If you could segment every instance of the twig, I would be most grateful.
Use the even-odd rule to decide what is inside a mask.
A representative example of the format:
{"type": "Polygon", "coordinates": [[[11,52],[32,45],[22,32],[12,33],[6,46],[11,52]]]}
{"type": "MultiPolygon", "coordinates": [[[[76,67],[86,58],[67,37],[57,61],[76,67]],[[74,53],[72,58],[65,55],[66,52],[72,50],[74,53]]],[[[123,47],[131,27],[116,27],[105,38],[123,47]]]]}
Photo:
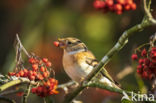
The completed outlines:
{"type": "Polygon", "coordinates": [[[57,89],[58,88],[59,89],[60,88],[64,90],[64,91],[66,95],[69,91],[68,87],[75,85],[76,87],[77,83],[73,81],[68,82],[63,84],[58,85],[57,89]]]}
{"type": "Polygon", "coordinates": [[[155,20],[150,12],[150,8],[151,0],[149,0],[148,8],[147,5],[147,1],[145,0],[143,1],[145,14],[146,14],[150,22],[155,23],[156,23],[156,20],[155,20]]]}
{"type": "Polygon", "coordinates": [[[122,71],[121,71],[118,73],[116,77],[117,77],[117,79],[121,80],[122,79],[126,76],[134,72],[133,68],[130,66],[125,67],[122,71]]]}
{"type": "Polygon", "coordinates": [[[30,93],[31,88],[31,84],[28,84],[27,88],[23,96],[23,102],[21,103],[27,103],[28,97],[30,93]]]}
{"type": "Polygon", "coordinates": [[[46,99],[44,98],[43,97],[43,102],[46,103],[46,99]]]}
{"type": "MultiPolygon", "coordinates": [[[[116,44],[114,46],[102,59],[99,63],[99,65],[93,69],[93,70],[77,88],[72,93],[68,94],[64,101],[64,103],[68,103],[72,101],[85,87],[82,84],[86,82],[87,83],[96,75],[103,69],[102,67],[106,65],[114,54],[116,53],[125,46],[128,41],[128,38],[134,34],[136,32],[138,32],[146,28],[147,27],[152,26],[150,25],[155,25],[156,23],[154,19],[151,23],[151,19],[149,20],[150,19],[146,19],[144,20],[139,24],[136,25],[129,29],[124,32],[123,33],[116,44]]],[[[145,10],[147,13],[151,13],[148,11],[148,12],[145,10]]]]}
{"type": "Polygon", "coordinates": [[[17,103],[15,101],[5,97],[0,96],[0,100],[1,100],[11,103],[17,103]]]}
{"type": "Polygon", "coordinates": [[[33,81],[28,80],[30,79],[24,78],[19,78],[19,79],[8,82],[5,84],[0,86],[0,93],[8,88],[18,84],[27,83],[32,83],[30,84],[35,85],[37,84],[33,81]]]}
{"type": "Polygon", "coordinates": [[[23,60],[22,61],[22,57],[21,53],[22,49],[19,43],[19,41],[16,45],[16,67],[15,72],[17,70],[17,66],[21,65],[23,60]]]}
{"type": "Polygon", "coordinates": [[[21,42],[19,38],[18,34],[16,34],[16,38],[18,43],[19,43],[21,49],[22,47],[22,49],[27,56],[30,57],[30,55],[24,47],[21,42]]]}
{"type": "Polygon", "coordinates": [[[73,81],[68,82],[63,84],[58,85],[58,88],[62,88],[71,86],[75,84],[75,82],[73,81]]]}

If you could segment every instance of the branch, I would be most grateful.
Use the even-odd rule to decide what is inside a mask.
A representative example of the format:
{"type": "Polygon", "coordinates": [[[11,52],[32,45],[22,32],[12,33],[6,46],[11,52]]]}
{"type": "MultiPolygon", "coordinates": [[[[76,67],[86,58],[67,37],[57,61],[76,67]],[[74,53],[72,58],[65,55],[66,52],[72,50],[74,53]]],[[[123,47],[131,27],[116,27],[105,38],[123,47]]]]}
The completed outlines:
{"type": "MultiPolygon", "coordinates": [[[[104,66],[108,63],[112,56],[125,46],[128,42],[128,38],[134,34],[136,32],[137,32],[141,31],[147,27],[151,26],[152,25],[156,25],[156,24],[155,20],[151,20],[154,18],[151,19],[151,17],[148,17],[139,24],[138,24],[127,30],[123,32],[123,33],[117,42],[114,46],[102,59],[99,63],[97,67],[95,67],[91,73],[86,77],[84,81],[82,81],[82,83],[80,83],[80,84],[72,93],[68,94],[64,101],[64,103],[68,103],[72,101],[72,100],[86,87],[81,84],[85,83],[88,83],[94,76],[98,74],[98,72],[100,72],[103,68],[104,70],[103,66],[104,66]]],[[[147,12],[147,9],[146,11],[145,9],[146,13],[150,13],[149,11],[147,12]]],[[[146,9],[146,7],[144,8],[146,9]]]]}
{"type": "Polygon", "coordinates": [[[130,66],[128,66],[126,67],[117,74],[116,77],[119,81],[120,80],[127,76],[128,75],[134,72],[134,69],[130,66]]]}
{"type": "MultiPolygon", "coordinates": [[[[125,92],[128,96],[132,96],[132,93],[131,91],[127,91],[120,89],[111,87],[99,82],[91,82],[87,84],[84,84],[85,87],[94,87],[104,89],[109,91],[114,92],[121,94],[123,94],[125,92]]],[[[133,95],[136,95],[136,97],[144,97],[144,94],[140,94],[136,93],[133,92],[133,95]]],[[[147,98],[142,98],[146,100],[148,97],[148,100],[150,100],[148,96],[147,98]]],[[[156,101],[151,101],[152,103],[156,103],[156,101]]]]}
{"type": "Polygon", "coordinates": [[[23,102],[21,103],[27,103],[27,100],[30,93],[31,88],[31,84],[28,84],[27,88],[23,96],[23,102]]]}
{"type": "Polygon", "coordinates": [[[143,1],[145,14],[148,18],[150,22],[155,23],[156,23],[156,20],[155,20],[150,12],[150,8],[151,0],[149,0],[148,7],[147,6],[147,0],[145,0],[143,1]]]}
{"type": "Polygon", "coordinates": [[[46,99],[44,98],[43,97],[43,102],[46,103],[46,99]]]}
{"type": "Polygon", "coordinates": [[[69,93],[69,91],[68,87],[74,86],[75,87],[79,86],[77,85],[79,84],[74,81],[69,81],[69,82],[62,84],[58,85],[57,89],[58,88],[59,90],[59,88],[64,90],[65,94],[69,93]]]}
{"type": "Polygon", "coordinates": [[[21,42],[19,38],[18,34],[16,34],[17,43],[18,43],[20,47],[29,58],[30,56],[30,55],[24,47],[21,42]]]}
{"type": "Polygon", "coordinates": [[[63,84],[58,85],[57,89],[58,88],[63,88],[71,86],[77,83],[73,82],[75,81],[71,81],[63,84]]]}
{"type": "Polygon", "coordinates": [[[18,84],[27,83],[32,83],[30,84],[35,85],[37,84],[33,81],[28,80],[30,79],[24,78],[18,78],[17,80],[13,80],[8,82],[3,85],[0,86],[0,93],[10,87],[14,86],[18,84]]]}

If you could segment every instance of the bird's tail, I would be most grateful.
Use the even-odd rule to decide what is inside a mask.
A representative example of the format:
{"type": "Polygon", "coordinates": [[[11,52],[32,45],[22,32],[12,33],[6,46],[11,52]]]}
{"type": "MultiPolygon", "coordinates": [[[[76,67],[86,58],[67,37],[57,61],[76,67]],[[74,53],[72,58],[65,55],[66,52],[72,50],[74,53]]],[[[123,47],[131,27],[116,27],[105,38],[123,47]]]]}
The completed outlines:
{"type": "Polygon", "coordinates": [[[106,84],[108,86],[113,87],[119,89],[121,89],[119,85],[114,82],[110,81],[109,79],[105,77],[101,77],[100,82],[106,84]]]}

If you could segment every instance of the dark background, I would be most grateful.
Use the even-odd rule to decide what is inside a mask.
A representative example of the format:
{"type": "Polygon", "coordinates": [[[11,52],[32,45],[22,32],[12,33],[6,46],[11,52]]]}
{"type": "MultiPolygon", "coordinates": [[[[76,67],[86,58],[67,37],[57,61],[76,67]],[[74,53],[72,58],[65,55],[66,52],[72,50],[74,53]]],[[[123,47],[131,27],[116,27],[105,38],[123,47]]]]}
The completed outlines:
{"type": "MultiPolygon", "coordinates": [[[[30,52],[32,52],[41,57],[47,57],[52,61],[54,69],[56,73],[56,78],[59,82],[59,84],[64,83],[70,80],[68,76],[65,73],[62,66],[62,50],[57,48],[53,46],[53,41],[58,38],[71,36],[72,37],[76,37],[82,40],[95,55],[99,61],[107,52],[109,51],[116,42],[120,36],[125,30],[142,21],[143,15],[144,13],[142,7],[141,2],[138,2],[137,6],[137,10],[131,11],[126,12],[121,15],[117,15],[114,13],[109,13],[105,14],[99,11],[97,11],[92,7],[93,0],[1,0],[0,7],[0,73],[6,73],[13,70],[15,66],[15,47],[14,43],[15,39],[15,35],[18,33],[25,48],[30,52]]],[[[117,54],[113,57],[111,62],[106,66],[111,75],[122,85],[122,87],[128,90],[139,90],[139,88],[135,77],[135,73],[128,75],[120,80],[116,77],[119,72],[128,66],[132,67],[131,66],[131,55],[133,52],[134,48],[141,44],[148,42],[150,35],[154,34],[156,27],[149,27],[143,31],[136,33],[131,37],[129,39],[129,43],[117,54]]],[[[83,103],[120,103],[121,95],[110,93],[110,92],[98,89],[88,89],[90,90],[85,90],[79,98],[85,102],[83,103]]],[[[56,96],[52,96],[47,99],[55,101],[54,100],[58,103],[60,102],[64,96],[64,92],[62,90],[58,90],[61,92],[56,96]]],[[[32,95],[29,99],[30,103],[35,102],[43,102],[41,98],[32,95]]],[[[156,11],[156,1],[152,0],[152,9],[154,9],[153,14],[155,17],[156,11]]],[[[20,97],[10,95],[13,99],[13,97],[20,103],[20,97]]]]}

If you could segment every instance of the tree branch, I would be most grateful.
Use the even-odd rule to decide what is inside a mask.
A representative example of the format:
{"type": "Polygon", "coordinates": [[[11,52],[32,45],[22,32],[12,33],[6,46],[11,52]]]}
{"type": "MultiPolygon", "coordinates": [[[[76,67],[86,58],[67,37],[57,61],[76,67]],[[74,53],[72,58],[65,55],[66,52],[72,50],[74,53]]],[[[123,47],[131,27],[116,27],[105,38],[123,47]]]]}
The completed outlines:
{"type": "Polygon", "coordinates": [[[30,55],[27,51],[22,44],[18,35],[17,33],[16,35],[17,43],[18,43],[20,47],[29,58],[30,56],[30,55]]]}
{"type": "Polygon", "coordinates": [[[148,8],[147,5],[147,0],[144,0],[143,2],[145,14],[148,18],[150,22],[155,23],[156,23],[156,20],[155,20],[150,12],[150,8],[151,0],[149,0],[148,4],[148,8]]]}
{"type": "MultiPolygon", "coordinates": [[[[85,87],[94,87],[104,89],[109,91],[114,92],[121,94],[123,94],[124,91],[128,96],[132,96],[132,92],[130,91],[128,91],[116,88],[111,87],[99,82],[91,82],[87,84],[84,84],[85,87]]],[[[144,95],[145,94],[138,94],[133,92],[133,95],[136,95],[136,97],[143,97],[143,99],[145,99],[146,101],[147,98],[144,98],[144,95]]],[[[152,103],[156,103],[156,101],[151,101],[152,103]]],[[[148,98],[149,99],[149,96],[148,98]]]]}
{"type": "MultiPolygon", "coordinates": [[[[82,82],[72,93],[68,94],[64,101],[64,103],[68,103],[72,101],[86,86],[81,85],[84,83],[87,83],[104,68],[102,67],[104,66],[108,63],[112,56],[125,46],[128,41],[128,38],[134,34],[136,32],[138,32],[152,25],[156,25],[156,23],[154,19],[150,16],[147,17],[149,18],[144,19],[141,23],[136,25],[129,29],[123,32],[123,33],[116,44],[114,46],[102,59],[99,63],[97,67],[95,67],[91,73],[86,77],[84,81],[82,81],[82,82]]],[[[150,13],[150,11],[146,9],[148,7],[146,6],[145,6],[145,10],[146,14],[149,13],[150,13]]],[[[147,0],[143,0],[145,1],[147,0]]]]}
{"type": "Polygon", "coordinates": [[[29,83],[25,92],[23,96],[23,102],[21,103],[27,103],[27,100],[30,93],[31,88],[31,84],[29,83]]]}
{"type": "Polygon", "coordinates": [[[35,85],[37,84],[33,81],[28,80],[30,79],[24,78],[18,78],[17,80],[13,80],[8,82],[3,85],[0,86],[0,93],[10,87],[14,86],[18,84],[27,83],[32,83],[30,84],[35,85]]]}
{"type": "Polygon", "coordinates": [[[71,81],[63,84],[58,85],[57,89],[58,88],[62,88],[71,86],[77,83],[73,82],[75,81],[71,81]]]}

